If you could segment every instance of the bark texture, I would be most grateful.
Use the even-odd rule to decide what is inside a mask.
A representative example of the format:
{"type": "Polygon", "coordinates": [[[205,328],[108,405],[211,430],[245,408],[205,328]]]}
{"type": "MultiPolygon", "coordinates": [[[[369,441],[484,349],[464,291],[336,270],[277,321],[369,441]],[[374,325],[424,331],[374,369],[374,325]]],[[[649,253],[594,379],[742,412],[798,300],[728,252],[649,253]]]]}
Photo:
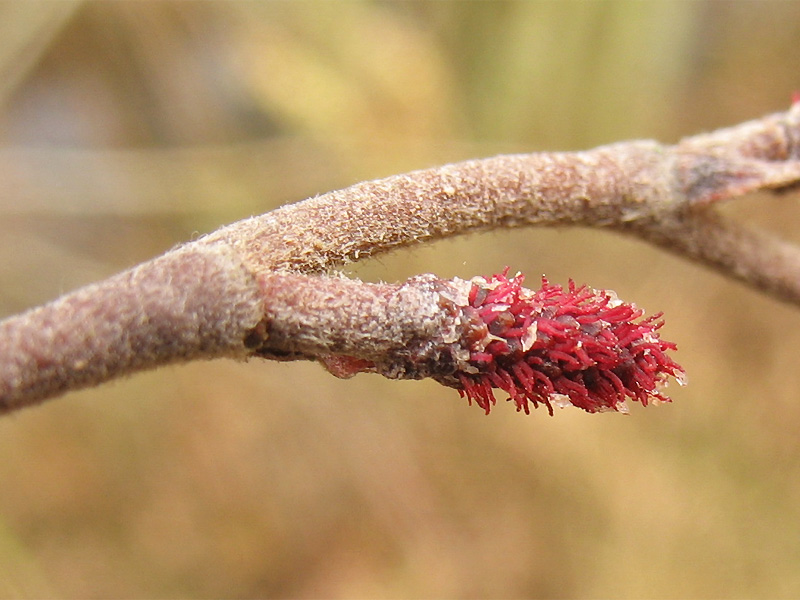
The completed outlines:
{"type": "Polygon", "coordinates": [[[714,268],[781,299],[800,305],[800,251],[797,247],[729,221],[714,211],[715,203],[759,189],[786,190],[800,183],[800,102],[790,110],[716,132],[688,138],[671,147],[647,140],[619,143],[584,152],[511,155],[458,163],[362,183],[229,225],[112,278],[68,294],[48,304],[0,322],[0,412],[8,412],[66,392],[167,363],[197,359],[258,356],[275,359],[321,359],[335,374],[348,375],[360,370],[375,370],[392,377],[440,376],[460,360],[457,346],[446,352],[431,341],[454,337],[461,318],[453,306],[466,284],[422,276],[400,285],[374,285],[346,280],[330,272],[336,266],[395,248],[473,231],[530,225],[576,225],[611,228],[639,237],[714,268]]]}

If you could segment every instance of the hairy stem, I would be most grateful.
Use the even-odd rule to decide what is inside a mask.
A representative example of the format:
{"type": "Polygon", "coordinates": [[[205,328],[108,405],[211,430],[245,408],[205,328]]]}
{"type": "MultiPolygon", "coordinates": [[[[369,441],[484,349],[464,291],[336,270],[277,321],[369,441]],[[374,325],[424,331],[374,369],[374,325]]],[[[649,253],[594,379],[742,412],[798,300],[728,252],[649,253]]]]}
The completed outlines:
{"type": "Polygon", "coordinates": [[[218,245],[198,247],[187,246],[101,282],[81,289],[44,306],[0,322],[0,412],[7,412],[67,391],[93,385],[121,375],[169,363],[222,356],[244,357],[248,351],[244,341],[248,333],[263,317],[263,302],[253,276],[246,271],[228,248],[218,245]]]}
{"type": "MultiPolygon", "coordinates": [[[[459,163],[362,183],[235,223],[112,278],[71,293],[44,306],[0,322],[0,411],[10,411],[68,391],[167,363],[203,358],[260,356],[276,359],[320,358],[341,375],[372,369],[390,376],[416,377],[431,376],[452,383],[443,376],[460,358],[432,343],[460,318],[441,292],[445,283],[425,275],[401,285],[369,285],[326,275],[333,267],[395,248],[472,231],[529,225],[576,225],[615,228],[702,262],[784,300],[800,305],[800,249],[726,220],[713,211],[715,203],[759,189],[786,190],[800,183],[800,102],[792,110],[665,146],[648,140],[619,143],[584,152],[513,155],[459,163]]],[[[487,388],[469,381],[472,396],[486,403],[487,388]]],[[[495,380],[490,386],[510,386],[509,380],[495,380]]],[[[533,381],[517,373],[515,382],[533,381]]]]}
{"type": "Polygon", "coordinates": [[[705,264],[762,292],[766,292],[781,300],[800,305],[800,252],[796,246],[781,240],[766,232],[746,227],[710,210],[697,210],[655,223],[641,222],[621,228],[677,254],[705,264]]]}
{"type": "Polygon", "coordinates": [[[222,240],[239,250],[250,268],[257,272],[284,270],[309,273],[324,272],[338,265],[403,246],[474,231],[537,224],[579,224],[597,226],[635,219],[644,212],[658,212],[674,200],[668,186],[673,159],[654,142],[629,142],[576,153],[543,153],[501,156],[459,163],[366,182],[232,224],[199,241],[215,243],[222,240]]]}

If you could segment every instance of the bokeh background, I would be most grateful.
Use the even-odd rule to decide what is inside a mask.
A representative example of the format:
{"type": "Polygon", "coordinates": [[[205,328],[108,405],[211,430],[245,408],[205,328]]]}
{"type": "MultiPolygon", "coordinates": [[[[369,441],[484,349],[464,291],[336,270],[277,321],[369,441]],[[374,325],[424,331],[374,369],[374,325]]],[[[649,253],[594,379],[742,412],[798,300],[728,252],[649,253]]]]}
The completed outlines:
{"type": "MultiPolygon", "coordinates": [[[[677,341],[690,386],[670,389],[674,404],[619,414],[586,415],[576,409],[520,415],[502,401],[489,417],[433,382],[391,382],[369,374],[337,381],[316,365],[220,361],[169,367],[77,393],[0,420],[0,598],[232,597],[377,598],[787,598],[800,596],[800,312],[641,242],[602,231],[529,229],[474,235],[380,257],[348,268],[353,277],[392,281],[430,270],[443,276],[489,274],[503,268],[611,289],[648,310],[666,312],[665,337],[677,341]]],[[[126,268],[226,223],[356,182],[443,163],[506,152],[581,149],[634,137],[667,141],[785,109],[800,84],[800,2],[79,2],[0,3],[0,315],[9,315],[126,268]]],[[[753,195],[725,206],[726,213],[799,242],[800,196],[753,195]]]]}

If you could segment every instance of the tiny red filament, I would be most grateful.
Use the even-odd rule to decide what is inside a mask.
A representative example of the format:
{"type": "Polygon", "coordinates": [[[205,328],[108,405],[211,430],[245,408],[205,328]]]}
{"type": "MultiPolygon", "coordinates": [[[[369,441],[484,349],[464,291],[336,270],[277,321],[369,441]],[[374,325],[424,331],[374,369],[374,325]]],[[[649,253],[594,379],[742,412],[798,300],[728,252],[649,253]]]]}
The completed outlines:
{"type": "Polygon", "coordinates": [[[506,271],[486,279],[474,279],[469,295],[469,306],[464,308],[471,322],[485,325],[486,332],[482,339],[475,340],[470,350],[471,373],[460,372],[461,395],[479,406],[488,414],[495,403],[493,388],[507,392],[519,411],[530,412],[530,403],[535,408],[542,402],[553,415],[553,401],[568,402],[591,413],[606,410],[624,410],[626,398],[647,405],[650,400],[671,401],[658,389],[671,376],[682,382],[685,372],[666,352],[677,349],[675,344],[661,339],[656,331],[663,325],[660,313],[644,319],[642,309],[620,301],[611,293],[576,286],[571,280],[566,289],[542,277],[542,286],[537,292],[523,288],[523,275],[508,277],[506,271]]]}

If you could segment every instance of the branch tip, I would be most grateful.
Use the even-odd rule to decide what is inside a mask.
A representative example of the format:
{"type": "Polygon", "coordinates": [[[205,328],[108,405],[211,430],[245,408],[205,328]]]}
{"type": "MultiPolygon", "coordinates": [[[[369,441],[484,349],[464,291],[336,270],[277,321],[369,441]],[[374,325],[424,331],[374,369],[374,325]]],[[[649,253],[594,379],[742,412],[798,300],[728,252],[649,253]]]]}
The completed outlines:
{"type": "MultiPolygon", "coordinates": [[[[460,395],[489,413],[496,402],[494,390],[505,391],[518,410],[529,414],[531,406],[545,405],[552,416],[554,406],[574,405],[590,413],[612,410],[627,413],[626,399],[645,404],[671,401],[662,391],[670,376],[683,385],[686,373],[669,355],[677,346],[661,338],[658,331],[663,324],[660,313],[643,319],[644,311],[620,300],[613,291],[600,291],[570,282],[566,289],[543,278],[540,290],[525,289],[521,273],[509,278],[507,269],[490,277],[476,277],[471,280],[433,280],[431,275],[415,277],[396,289],[417,286],[438,296],[435,303],[444,314],[435,320],[412,303],[395,307],[397,314],[380,313],[383,317],[412,325],[401,333],[394,346],[386,346],[383,360],[370,360],[358,356],[322,354],[320,361],[337,377],[349,377],[359,372],[376,372],[391,378],[419,379],[427,376],[459,391],[460,395]],[[427,325],[435,322],[438,328],[431,330],[427,325]]],[[[431,306],[424,293],[418,297],[421,306],[431,306]]],[[[357,318],[367,320],[376,315],[362,314],[357,318]]],[[[392,304],[391,294],[386,303],[392,304]]]]}

